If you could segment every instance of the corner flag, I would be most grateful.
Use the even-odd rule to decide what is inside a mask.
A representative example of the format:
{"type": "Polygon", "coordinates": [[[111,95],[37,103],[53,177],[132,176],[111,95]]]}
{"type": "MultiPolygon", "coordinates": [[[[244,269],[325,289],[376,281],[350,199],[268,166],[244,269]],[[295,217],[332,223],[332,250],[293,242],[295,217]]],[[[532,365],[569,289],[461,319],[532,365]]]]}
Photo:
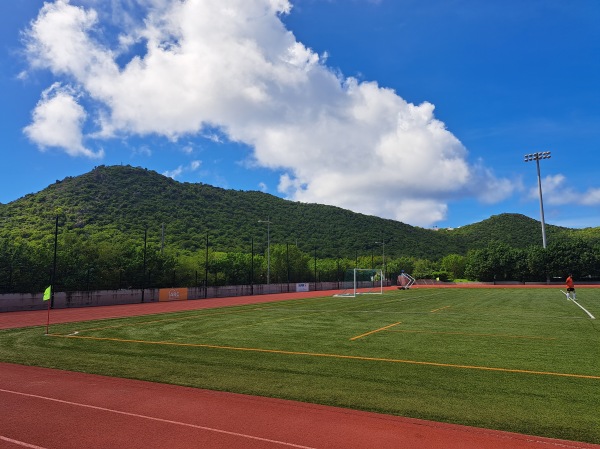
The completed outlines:
{"type": "Polygon", "coordinates": [[[51,297],[51,286],[48,286],[46,290],[44,292],[43,297],[43,301],[46,301],[50,299],[51,297]]]}

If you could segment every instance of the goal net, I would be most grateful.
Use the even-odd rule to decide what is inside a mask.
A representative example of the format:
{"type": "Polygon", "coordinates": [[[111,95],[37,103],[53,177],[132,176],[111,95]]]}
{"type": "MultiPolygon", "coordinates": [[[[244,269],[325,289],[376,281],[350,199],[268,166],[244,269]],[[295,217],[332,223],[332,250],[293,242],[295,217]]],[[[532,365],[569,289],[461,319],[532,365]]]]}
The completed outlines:
{"type": "Polygon", "coordinates": [[[383,287],[384,279],[382,269],[360,269],[356,268],[346,270],[343,283],[341,287],[342,291],[334,296],[339,297],[356,297],[357,295],[370,294],[383,294],[383,287]]]}
{"type": "Polygon", "coordinates": [[[402,271],[400,275],[398,276],[397,281],[398,289],[403,290],[408,290],[415,283],[415,279],[410,275],[409,274],[402,271]]]}

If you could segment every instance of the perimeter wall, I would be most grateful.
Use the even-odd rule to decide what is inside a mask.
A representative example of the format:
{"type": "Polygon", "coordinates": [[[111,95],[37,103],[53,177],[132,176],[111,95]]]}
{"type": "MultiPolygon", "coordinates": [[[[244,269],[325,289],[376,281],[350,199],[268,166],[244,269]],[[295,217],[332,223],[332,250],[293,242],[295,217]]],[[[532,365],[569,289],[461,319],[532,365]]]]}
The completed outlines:
{"type": "MultiPolygon", "coordinates": [[[[210,298],[259,295],[300,291],[335,291],[344,288],[337,282],[312,283],[292,284],[293,283],[227,286],[201,287],[162,289],[127,289],[103,291],[56,292],[54,296],[53,309],[127,304],[135,304],[143,302],[156,302],[166,300],[198,300],[210,298]]],[[[42,300],[43,292],[33,294],[26,294],[16,293],[0,295],[0,312],[32,310],[40,310],[48,308],[48,302],[42,300]]],[[[530,286],[548,286],[559,288],[563,286],[563,282],[539,283],[507,282],[476,282],[459,284],[430,280],[417,280],[415,286],[457,287],[530,286]]],[[[600,282],[590,282],[585,285],[600,285],[600,282]]],[[[387,281],[386,287],[391,287],[391,282],[387,281]]]]}

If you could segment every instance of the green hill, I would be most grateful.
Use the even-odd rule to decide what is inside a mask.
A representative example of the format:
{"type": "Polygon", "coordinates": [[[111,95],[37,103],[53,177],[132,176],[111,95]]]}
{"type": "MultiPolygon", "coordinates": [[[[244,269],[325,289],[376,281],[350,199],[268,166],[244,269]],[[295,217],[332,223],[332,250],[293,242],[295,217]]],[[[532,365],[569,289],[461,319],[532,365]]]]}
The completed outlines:
{"type": "MultiPolygon", "coordinates": [[[[248,251],[252,240],[258,249],[266,244],[267,224],[258,220],[269,220],[271,244],[296,244],[304,252],[312,254],[316,251],[319,257],[349,257],[382,251],[379,242],[385,241],[385,252],[391,256],[409,256],[435,260],[452,253],[465,254],[469,249],[484,247],[494,240],[521,248],[541,243],[540,222],[514,213],[498,215],[478,223],[451,230],[434,230],[411,226],[400,222],[352,212],[337,207],[288,201],[262,192],[228,190],[204,184],[181,183],[150,170],[128,166],[100,166],[83,175],[58,181],[39,192],[0,206],[0,237],[8,237],[12,243],[22,241],[47,246],[53,239],[55,216],[59,215],[61,230],[97,242],[110,242],[115,245],[141,241],[146,228],[149,242],[160,245],[164,228],[164,246],[182,253],[193,253],[204,249],[207,235],[211,246],[219,251],[248,251]]],[[[600,241],[600,228],[573,230],[549,225],[547,229],[548,239],[562,239],[577,235],[587,240],[600,241]]]]}
{"type": "MultiPolygon", "coordinates": [[[[505,214],[495,215],[483,221],[446,232],[458,240],[469,249],[482,247],[493,241],[501,242],[517,248],[523,248],[532,245],[542,245],[541,222],[523,215],[506,213],[505,214]]],[[[583,235],[580,231],[546,224],[546,234],[549,241],[561,240],[578,234],[583,235]]],[[[589,237],[593,239],[593,232],[589,237]]]]}

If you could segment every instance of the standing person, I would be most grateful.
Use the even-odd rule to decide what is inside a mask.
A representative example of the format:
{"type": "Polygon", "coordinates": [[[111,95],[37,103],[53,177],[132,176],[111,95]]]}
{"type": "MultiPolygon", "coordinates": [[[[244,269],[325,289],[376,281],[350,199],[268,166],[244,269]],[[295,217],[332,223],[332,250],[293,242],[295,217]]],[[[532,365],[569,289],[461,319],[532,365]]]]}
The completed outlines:
{"type": "Polygon", "coordinates": [[[571,299],[575,301],[576,299],[576,294],[574,284],[572,277],[572,274],[569,274],[566,280],[567,299],[571,299]]]}

